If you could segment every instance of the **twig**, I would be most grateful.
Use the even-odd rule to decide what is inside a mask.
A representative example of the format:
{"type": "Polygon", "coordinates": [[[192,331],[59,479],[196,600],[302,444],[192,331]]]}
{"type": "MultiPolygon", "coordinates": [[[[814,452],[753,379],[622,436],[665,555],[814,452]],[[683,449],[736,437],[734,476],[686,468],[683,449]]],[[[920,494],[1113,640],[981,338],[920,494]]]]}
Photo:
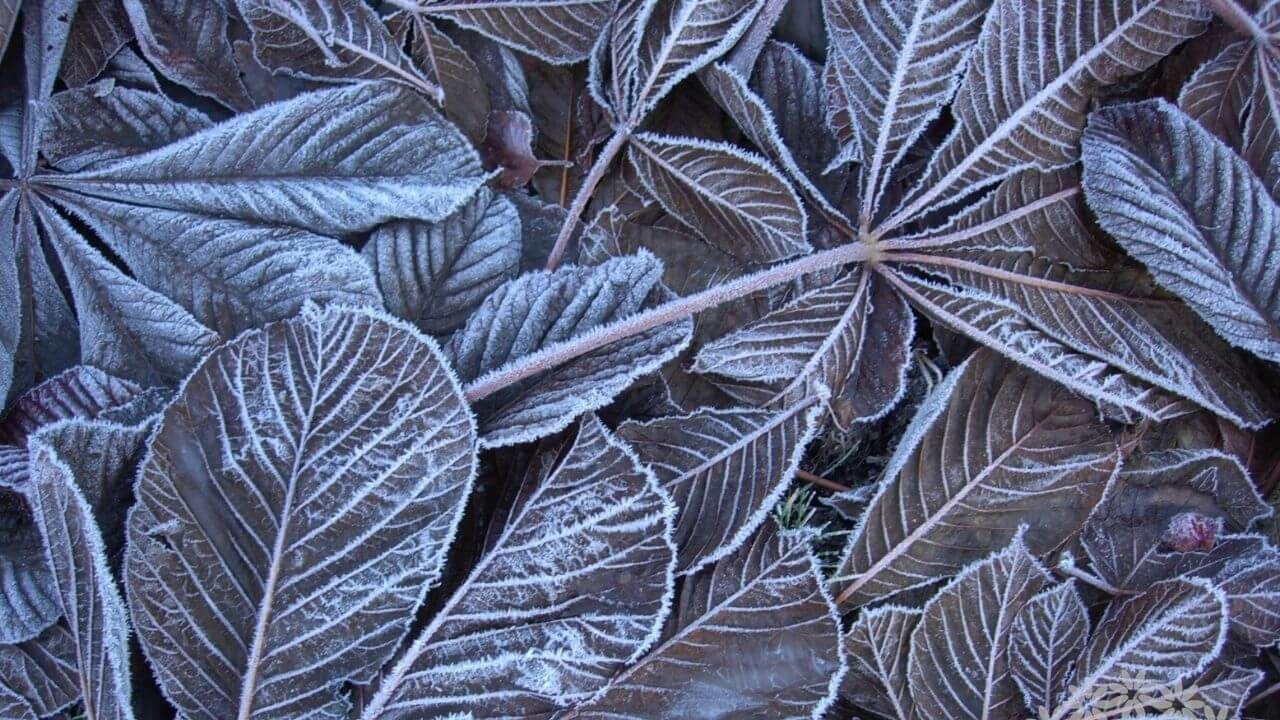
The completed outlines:
{"type": "Polygon", "coordinates": [[[796,473],[796,477],[819,487],[836,492],[848,492],[852,490],[851,488],[801,469],[797,469],[796,473]]]}

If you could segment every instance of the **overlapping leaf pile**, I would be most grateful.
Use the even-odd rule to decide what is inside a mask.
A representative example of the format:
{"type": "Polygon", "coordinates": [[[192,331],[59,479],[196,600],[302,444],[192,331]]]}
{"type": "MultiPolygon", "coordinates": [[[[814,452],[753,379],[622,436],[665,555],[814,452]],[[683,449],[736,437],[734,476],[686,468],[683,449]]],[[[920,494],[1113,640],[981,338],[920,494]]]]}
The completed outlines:
{"type": "Polygon", "coordinates": [[[0,0],[0,401],[0,717],[26,720],[175,717],[206,720],[456,718],[998,718],[1255,717],[1280,696],[1280,555],[1270,494],[1277,492],[1280,326],[1280,2],[1204,0],[0,0]],[[788,493],[800,477],[834,494],[788,493]]]}

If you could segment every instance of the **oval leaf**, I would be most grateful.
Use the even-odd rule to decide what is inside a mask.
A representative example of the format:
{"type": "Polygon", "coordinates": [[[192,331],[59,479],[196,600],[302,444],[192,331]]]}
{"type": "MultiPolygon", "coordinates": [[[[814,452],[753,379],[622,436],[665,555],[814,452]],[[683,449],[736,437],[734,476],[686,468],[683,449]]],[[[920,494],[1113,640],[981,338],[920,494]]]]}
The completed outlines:
{"type": "Polygon", "coordinates": [[[393,653],[425,591],[436,578],[475,472],[475,429],[460,389],[433,343],[409,326],[372,311],[307,307],[299,318],[247,333],[208,356],[188,379],[162,417],[139,476],[137,504],[129,517],[126,562],[130,607],[141,640],[166,695],[186,717],[212,720],[291,717],[343,718],[348,704],[338,695],[343,681],[366,682],[393,653]]]}

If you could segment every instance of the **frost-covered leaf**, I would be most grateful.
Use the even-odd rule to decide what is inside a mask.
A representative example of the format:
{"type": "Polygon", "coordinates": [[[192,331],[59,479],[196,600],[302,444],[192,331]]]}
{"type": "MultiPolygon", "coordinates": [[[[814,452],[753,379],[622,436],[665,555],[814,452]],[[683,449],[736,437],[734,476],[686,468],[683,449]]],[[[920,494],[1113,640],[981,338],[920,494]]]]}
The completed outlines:
{"type": "Polygon", "coordinates": [[[845,180],[842,173],[832,173],[821,177],[838,151],[838,144],[825,121],[825,105],[819,68],[793,45],[770,40],[764,46],[750,79],[750,85],[773,115],[780,136],[792,152],[798,164],[815,183],[832,197],[838,197],[845,180]]]}
{"type": "Polygon", "coordinates": [[[53,579],[43,551],[41,534],[33,519],[28,501],[24,494],[29,486],[29,464],[26,449],[0,445],[0,646],[31,639],[54,623],[61,613],[60,603],[54,590],[53,579]]]}
{"type": "MultiPolygon", "coordinates": [[[[731,66],[718,62],[706,68],[700,76],[707,91],[743,131],[747,138],[754,144],[794,182],[803,193],[806,199],[816,204],[826,212],[839,216],[840,212],[833,207],[818,187],[809,178],[808,171],[801,167],[780,132],[768,104],[749,86],[746,79],[731,66]]],[[[802,147],[801,152],[814,153],[813,147],[802,147]]]]}
{"type": "Polygon", "coordinates": [[[235,0],[239,13],[251,30],[255,58],[266,68],[317,81],[351,82],[361,80],[390,80],[413,88],[438,100],[442,99],[440,87],[424,78],[372,8],[361,0],[235,0]]]}
{"type": "Polygon", "coordinates": [[[1008,653],[1011,673],[1023,696],[1026,706],[1034,711],[1057,703],[1069,686],[1072,671],[1084,651],[1089,633],[1089,618],[1086,606],[1073,582],[1068,581],[1045,590],[1034,597],[1020,610],[1011,631],[1008,653]]]}
{"type": "Polygon", "coordinates": [[[1010,257],[1031,254],[1059,261],[1080,269],[1108,267],[1112,259],[1091,236],[1089,216],[1076,170],[1062,170],[1045,173],[1030,169],[1006,179],[990,193],[942,226],[894,241],[896,247],[910,250],[915,247],[926,247],[933,253],[953,256],[999,266],[1010,257]]]}
{"type": "Polygon", "coordinates": [[[365,259],[373,269],[385,303],[392,313],[415,324],[424,331],[433,334],[448,333],[458,328],[491,291],[516,275],[519,267],[521,231],[520,219],[513,205],[504,197],[482,189],[471,201],[440,222],[401,221],[382,226],[373,233],[363,251],[365,259]]]}
{"type": "Polygon", "coordinates": [[[846,656],[849,667],[839,694],[859,707],[870,710],[883,717],[898,720],[912,717],[914,708],[907,676],[911,637],[921,617],[921,610],[893,605],[884,605],[860,613],[844,638],[846,656]]]}
{"type": "Polygon", "coordinates": [[[34,387],[15,400],[0,422],[0,443],[25,448],[27,438],[42,426],[66,419],[74,418],[93,419],[103,413],[122,406],[137,397],[142,390],[136,383],[112,376],[92,366],[80,365],[66,370],[34,387]]]}
{"type": "Polygon", "coordinates": [[[810,248],[805,238],[806,214],[793,189],[763,158],[746,153],[724,143],[712,143],[691,138],[670,138],[643,132],[633,137],[630,145],[629,158],[646,187],[668,212],[716,247],[744,260],[758,262],[771,262],[807,252],[810,248]]]}
{"type": "Polygon", "coordinates": [[[363,720],[469,712],[474,718],[539,716],[591,697],[613,674],[654,642],[668,613],[675,549],[670,537],[675,511],[651,473],[594,418],[581,420],[568,450],[546,452],[530,465],[504,525],[468,577],[385,676],[377,694],[362,715],[363,720]]]}
{"type": "Polygon", "coordinates": [[[997,0],[972,52],[952,108],[957,125],[936,154],[905,207],[887,223],[893,226],[932,206],[945,205],[1021,169],[1058,167],[1074,162],[1089,100],[1101,88],[1150,67],[1183,41],[1202,32],[1210,13],[1195,0],[997,0]]]}
{"type": "Polygon", "coordinates": [[[410,55],[420,72],[430,81],[440,86],[444,96],[444,114],[452,121],[477,145],[484,140],[491,105],[487,86],[477,65],[451,38],[422,16],[416,14],[398,13],[386,19],[387,27],[398,40],[411,30],[410,55]]]}
{"type": "MultiPolygon", "coordinates": [[[[611,260],[594,267],[563,266],[554,271],[523,274],[494,291],[450,340],[447,350],[462,380],[483,382],[486,374],[497,372],[508,362],[549,353],[608,324],[635,315],[649,302],[667,297],[659,282],[663,266],[651,255],[646,253],[611,260]]],[[[481,400],[475,406],[485,444],[496,446],[528,441],[563,429],[579,414],[603,407],[635,379],[658,368],[681,350],[689,342],[690,322],[673,322],[606,345],[481,400]]]]}
{"type": "Polygon", "coordinates": [[[36,720],[36,716],[30,706],[21,696],[0,684],[0,713],[5,717],[15,720],[36,720]]]}
{"type": "Polygon", "coordinates": [[[1051,579],[1017,535],[1007,548],[969,567],[927,603],[912,637],[907,675],[918,716],[941,720],[964,719],[1014,720],[1026,717],[1023,700],[1012,673],[1012,662],[1007,643],[1020,612],[1051,579]]]}
{"type": "Polygon", "coordinates": [[[451,213],[475,192],[483,179],[478,157],[462,135],[435,111],[428,100],[408,89],[383,83],[364,83],[305,94],[237,117],[162,148],[81,173],[44,180],[92,195],[179,210],[267,223],[290,224],[328,235],[360,232],[394,219],[440,220],[451,213]]]}
{"type": "Polygon", "coordinates": [[[18,13],[22,0],[0,0],[0,55],[3,55],[8,46],[12,33],[15,28],[18,13]]]}
{"type": "Polygon", "coordinates": [[[822,408],[815,398],[778,411],[741,408],[722,410],[704,407],[688,415],[661,418],[644,423],[628,422],[618,427],[618,434],[657,476],[664,490],[673,497],[679,514],[674,536],[679,552],[678,572],[690,573],[728,554],[746,541],[764,520],[790,484],[806,446],[814,434],[822,408]]]}
{"type": "Polygon", "coordinates": [[[1265,187],[1237,155],[1188,116],[1160,100],[1105,109],[1092,115],[1084,140],[1084,182],[1090,204],[1103,228],[1152,272],[1158,282],[1181,297],[1227,341],[1272,361],[1280,361],[1280,274],[1276,273],[1277,235],[1280,231],[1280,209],[1265,187]]]}
{"type": "Polygon", "coordinates": [[[852,422],[875,419],[889,411],[904,391],[911,344],[914,334],[914,316],[900,295],[875,272],[856,271],[803,293],[787,304],[717,340],[704,344],[698,353],[693,369],[745,381],[785,381],[784,395],[816,381],[832,389],[829,403],[843,427],[852,422]]]}
{"type": "Polygon", "coordinates": [[[170,100],[160,93],[131,89],[108,81],[90,87],[73,89],[55,94],[48,103],[41,147],[43,155],[55,166],[66,171],[77,171],[96,164],[145,152],[178,140],[210,127],[210,120],[198,111],[170,100]]]}
{"type": "Polygon", "coordinates": [[[332,239],[296,227],[260,224],[109,201],[70,193],[59,193],[56,197],[97,233],[111,250],[126,263],[136,280],[180,305],[197,320],[227,340],[245,330],[294,316],[307,300],[325,304],[381,306],[381,302],[373,274],[355,252],[332,239]]]}
{"type": "Polygon", "coordinates": [[[21,391],[14,387],[16,364],[23,343],[22,332],[22,319],[24,295],[19,284],[19,276],[17,244],[21,237],[17,226],[18,192],[12,191],[0,198],[0,406],[7,403],[11,390],[21,391]]]}
{"type": "Polygon", "coordinates": [[[367,682],[392,655],[425,591],[436,578],[474,475],[475,429],[460,389],[433,343],[408,325],[371,310],[306,307],[300,317],[243,334],[206,358],[187,380],[155,430],[137,485],[137,502],[129,517],[125,565],[132,617],[162,689],[185,717],[206,719],[287,717],[344,718],[348,702],[338,694],[343,681],[367,682]]]}
{"type": "Polygon", "coordinates": [[[1118,452],[1092,404],[1058,385],[1004,361],[988,351],[979,353],[950,375],[921,406],[885,470],[886,481],[868,507],[847,548],[837,576],[846,582],[840,599],[858,605],[950,575],[979,558],[1006,545],[1022,522],[1031,524],[1024,539],[1031,552],[1044,554],[1078,531],[1118,466],[1118,452]]]}
{"type": "Polygon", "coordinates": [[[845,670],[838,618],[804,532],[781,532],[772,522],[764,524],[749,542],[730,555],[686,580],[671,620],[658,645],[612,679],[599,697],[561,716],[565,718],[645,719],[655,717],[717,717],[820,718],[833,699],[845,670]]]}
{"type": "Polygon", "coordinates": [[[1229,644],[1217,659],[1189,681],[1184,681],[1184,685],[1194,688],[1196,699],[1200,700],[1226,720],[1240,720],[1241,712],[1256,685],[1265,677],[1265,672],[1250,662],[1253,653],[1251,648],[1244,653],[1246,659],[1242,661],[1237,657],[1228,657],[1232,652],[1229,644]]]}
{"type": "Polygon", "coordinates": [[[70,87],[84,86],[100,74],[111,57],[123,46],[132,39],[133,33],[121,0],[93,0],[78,3],[59,72],[60,78],[70,87]]]}
{"type": "Polygon", "coordinates": [[[621,0],[616,8],[609,38],[609,64],[612,75],[608,91],[611,108],[616,117],[634,127],[682,80],[729,50],[753,20],[762,0],[621,0]]]}
{"type": "Polygon", "coordinates": [[[1129,698],[1133,687],[1147,696],[1202,669],[1217,655],[1224,640],[1227,627],[1226,597],[1204,580],[1173,580],[1157,585],[1140,595],[1108,605],[1073,676],[1071,689],[1052,711],[1052,720],[1090,715],[1116,705],[1117,695],[1129,698]]]}
{"type": "Polygon", "coordinates": [[[1237,41],[1227,46],[1216,56],[1202,65],[1184,84],[1178,97],[1178,106],[1213,134],[1234,147],[1239,147],[1242,141],[1242,119],[1253,94],[1255,78],[1253,60],[1247,41],[1237,41]]]}
{"type": "Polygon", "coordinates": [[[172,384],[181,379],[203,355],[217,344],[217,335],[196,320],[180,306],[125,275],[113,266],[64,219],[50,208],[42,208],[40,216],[60,260],[79,313],[80,345],[83,360],[112,374],[147,386],[172,384]]]}
{"type": "Polygon", "coordinates": [[[20,697],[33,712],[35,717],[48,718],[65,709],[80,697],[81,690],[77,671],[76,648],[71,634],[63,623],[57,623],[30,640],[14,644],[0,644],[0,688],[6,688],[20,697]]]}
{"type": "Polygon", "coordinates": [[[413,0],[413,5],[403,2],[396,4],[413,7],[413,11],[444,18],[546,61],[558,64],[574,63],[586,58],[597,39],[607,26],[614,3],[608,0],[468,0],[461,2],[450,0],[413,0]]]}
{"type": "Polygon", "coordinates": [[[1263,552],[1247,555],[1242,554],[1233,560],[1212,579],[1226,593],[1230,615],[1230,626],[1233,633],[1237,634],[1251,644],[1261,647],[1271,647],[1280,641],[1280,551],[1270,545],[1263,552]]]}
{"type": "Polygon", "coordinates": [[[35,171],[39,148],[39,126],[42,119],[42,113],[32,111],[36,105],[48,99],[52,93],[65,50],[72,20],[76,12],[78,0],[23,0],[22,17],[23,48],[25,72],[25,89],[26,111],[21,112],[22,136],[20,156],[14,163],[18,176],[27,177],[35,171]]]}
{"type": "Polygon", "coordinates": [[[27,491],[36,525],[40,528],[58,597],[76,650],[78,684],[81,688],[80,709],[86,720],[129,720],[133,719],[128,660],[128,621],[124,603],[108,566],[104,543],[91,509],[78,488],[73,471],[52,448],[37,438],[29,442],[31,483],[27,491]]]}
{"type": "Polygon", "coordinates": [[[1129,295],[1133,283],[1124,276],[1073,272],[1065,266],[1026,256],[1013,256],[1000,260],[991,258],[984,262],[963,261],[957,266],[930,267],[961,286],[945,287],[926,281],[902,278],[897,285],[926,315],[1099,402],[1109,414],[1162,419],[1191,411],[1185,398],[1237,423],[1252,428],[1266,423],[1272,415],[1267,389],[1254,372],[1190,312],[1174,300],[1129,295]]]}
{"type": "Polygon", "coordinates": [[[870,222],[894,168],[956,90],[960,71],[978,34],[992,0],[823,0],[829,43],[823,77],[828,122],[841,146],[836,162],[860,160],[862,196],[861,220],[870,222]]]}
{"type": "Polygon", "coordinates": [[[254,105],[241,79],[228,36],[228,3],[223,0],[123,0],[143,55],[165,76],[199,94],[212,98],[234,110],[247,110],[254,105]]]}
{"type": "Polygon", "coordinates": [[[56,259],[48,239],[42,239],[36,223],[36,209],[41,201],[25,193],[18,200],[17,220],[13,227],[14,246],[21,311],[15,314],[19,335],[14,359],[13,388],[23,388],[40,381],[80,362],[77,321],[50,265],[56,259]]]}
{"type": "Polygon", "coordinates": [[[1194,513],[1210,521],[1222,521],[1224,534],[1246,531],[1255,520],[1269,513],[1268,507],[1258,495],[1242,466],[1234,458],[1215,451],[1166,450],[1146,453],[1129,460],[1083,530],[1081,540],[1095,572],[1115,587],[1139,591],[1156,582],[1189,570],[1189,566],[1203,566],[1211,559],[1187,549],[1177,553],[1191,562],[1180,562],[1173,548],[1163,547],[1162,540],[1171,522],[1179,515],[1194,513]]]}

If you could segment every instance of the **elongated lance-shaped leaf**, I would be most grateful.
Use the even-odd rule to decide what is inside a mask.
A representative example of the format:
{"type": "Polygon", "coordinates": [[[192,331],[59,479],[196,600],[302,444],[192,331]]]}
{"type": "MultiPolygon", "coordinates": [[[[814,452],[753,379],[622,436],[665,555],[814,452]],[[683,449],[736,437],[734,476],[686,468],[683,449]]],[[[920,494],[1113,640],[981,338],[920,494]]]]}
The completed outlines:
{"type": "Polygon", "coordinates": [[[948,377],[922,405],[887,466],[884,485],[870,503],[849,543],[838,576],[847,582],[840,599],[858,605],[947,576],[1009,542],[1020,523],[1032,523],[1024,541],[1034,554],[1051,550],[1078,531],[1118,466],[1118,452],[1092,404],[1058,385],[1004,361],[988,351],[978,353],[948,377]]]}
{"type": "Polygon", "coordinates": [[[1186,398],[1243,426],[1258,427],[1275,415],[1270,403],[1272,393],[1243,358],[1215,336],[1197,316],[1176,300],[1154,294],[1145,284],[1145,278],[1133,272],[1077,272],[1064,265],[1026,255],[999,257],[980,251],[954,265],[927,268],[959,284],[1002,298],[1012,304],[1031,324],[1079,352],[1096,357],[1148,383],[1186,398]]]}
{"type": "Polygon", "coordinates": [[[804,293],[787,304],[714,341],[702,345],[693,369],[751,382],[785,381],[784,396],[815,382],[829,386],[833,394],[829,402],[841,424],[877,418],[889,411],[905,390],[910,348],[914,332],[914,316],[900,295],[875,272],[856,271],[804,293]]]}
{"type": "Polygon", "coordinates": [[[631,421],[619,426],[618,435],[634,448],[640,459],[656,474],[664,490],[672,496],[678,510],[675,538],[679,553],[678,571],[690,573],[728,554],[746,541],[764,520],[790,484],[823,409],[817,395],[787,408],[775,411],[740,408],[723,410],[704,408],[683,416],[661,418],[643,423],[631,421]]]}
{"type": "Polygon", "coordinates": [[[475,427],[459,387],[433,342],[406,324],[369,309],[319,309],[309,304],[299,317],[244,334],[207,357],[182,386],[151,439],[137,485],[137,502],[129,517],[125,564],[130,608],[141,641],[166,697],[189,719],[345,718],[348,704],[339,694],[343,682],[368,683],[397,647],[422,596],[437,577],[475,471],[475,427]]]}
{"type": "Polygon", "coordinates": [[[750,86],[771,111],[781,137],[791,150],[800,166],[830,198],[839,198],[844,191],[848,173],[825,172],[838,152],[838,143],[825,122],[825,103],[821,78],[821,68],[793,45],[772,40],[765,43],[750,79],[750,86]]]}
{"type": "Polygon", "coordinates": [[[1114,263],[1114,251],[1108,252],[1092,237],[1082,188],[1076,170],[1061,170],[1045,173],[1030,169],[1004,180],[990,193],[942,226],[913,235],[888,241],[895,249],[927,249],[933,254],[957,257],[997,266],[1016,256],[1036,255],[1082,269],[1111,267],[1114,263]]]}
{"type": "MultiPolygon", "coordinates": [[[[1095,572],[1114,587],[1135,592],[1180,573],[1165,574],[1180,565],[1184,572],[1195,566],[1204,566],[1214,559],[1201,552],[1176,553],[1174,548],[1164,547],[1163,537],[1176,516],[1192,513],[1211,523],[1222,522],[1222,532],[1232,534],[1247,531],[1253,523],[1271,512],[1257,492],[1245,469],[1235,458],[1213,450],[1167,450],[1146,452],[1129,460],[1083,529],[1080,539],[1095,572]]],[[[1226,538],[1218,545],[1227,548],[1226,538]]]]}
{"type": "Polygon", "coordinates": [[[80,346],[83,360],[116,375],[147,386],[172,384],[183,377],[203,355],[217,344],[218,337],[178,305],[120,272],[63,218],[50,208],[41,208],[40,216],[60,260],[80,312],[80,346]]]}
{"type": "Polygon", "coordinates": [[[361,717],[365,720],[447,715],[456,711],[477,718],[537,717],[591,697],[619,668],[653,644],[669,611],[675,548],[670,536],[675,510],[651,473],[592,416],[578,423],[576,437],[566,451],[545,453],[529,468],[505,524],[470,574],[384,678],[380,689],[361,717]]]}
{"type": "Polygon", "coordinates": [[[750,24],[761,4],[761,0],[622,0],[615,11],[608,48],[611,73],[608,104],[618,119],[633,129],[682,80],[728,51],[750,24]]]}
{"type": "Polygon", "coordinates": [[[608,24],[614,4],[609,0],[520,0],[513,2],[498,0],[412,0],[413,4],[400,0],[395,5],[412,7],[412,12],[442,17],[524,52],[554,64],[568,64],[587,59],[591,49],[608,24]]]}
{"type": "Polygon", "coordinates": [[[80,696],[75,643],[70,632],[62,622],[52,626],[34,638],[20,643],[0,645],[0,688],[5,688],[17,694],[33,712],[33,717],[48,718],[71,706],[80,696]]]}
{"type": "MultiPolygon", "coordinates": [[[[505,363],[546,352],[600,330],[612,322],[632,316],[648,304],[668,297],[658,282],[663,268],[653,255],[645,253],[613,259],[594,267],[564,266],[553,272],[524,273],[493,292],[450,340],[447,349],[463,381],[482,381],[485,374],[500,371],[505,363]]],[[[635,379],[655,370],[686,347],[691,335],[691,322],[684,319],[609,344],[481,400],[476,406],[485,445],[497,446],[532,440],[566,428],[576,415],[603,407],[635,379]]]]}
{"type": "Polygon", "coordinates": [[[840,695],[860,708],[866,708],[885,718],[912,718],[914,707],[907,676],[911,637],[921,617],[922,610],[892,605],[883,605],[860,613],[844,638],[846,656],[849,668],[842,684],[840,695]]]}
{"type": "Polygon", "coordinates": [[[398,43],[409,37],[409,54],[419,71],[431,82],[439,86],[444,94],[444,114],[453,122],[479,147],[485,138],[491,105],[487,84],[475,61],[452,39],[423,16],[406,12],[398,12],[383,19],[398,43]]]}
{"type": "Polygon", "coordinates": [[[2,55],[7,48],[16,24],[19,9],[21,4],[21,0],[0,0],[0,55],[2,55]]]}
{"type": "Polygon", "coordinates": [[[0,198],[0,404],[7,404],[11,388],[18,393],[22,388],[14,386],[16,363],[22,347],[23,315],[24,296],[19,280],[17,244],[21,238],[17,224],[17,215],[19,191],[11,191],[0,198]]]}
{"type": "Polygon", "coordinates": [[[66,49],[59,72],[59,77],[70,87],[84,86],[100,74],[111,57],[134,37],[121,0],[101,0],[97,2],[84,2],[79,4],[71,26],[66,49]]]}
{"type": "Polygon", "coordinates": [[[1006,549],[969,567],[926,604],[919,622],[912,636],[907,675],[918,716],[934,719],[1010,720],[1026,717],[1022,697],[1012,675],[1007,642],[1019,612],[1051,579],[1022,541],[1020,532],[1006,549]]]}
{"type": "Polygon", "coordinates": [[[41,427],[64,419],[77,418],[91,419],[129,402],[139,395],[141,387],[130,381],[114,377],[92,366],[81,365],[66,370],[34,387],[22,395],[8,408],[0,425],[0,443],[25,448],[27,437],[41,427]]]}
{"type": "Polygon", "coordinates": [[[1100,88],[1152,66],[1183,41],[1200,33],[1210,15],[1197,0],[997,0],[973,51],[952,108],[957,124],[930,164],[905,207],[887,222],[892,226],[907,221],[931,207],[945,205],[1017,171],[1032,167],[1047,169],[1072,163],[1077,157],[1077,147],[1089,100],[1100,88]]]}
{"type": "Polygon", "coordinates": [[[46,108],[47,118],[43,128],[42,153],[52,164],[66,171],[77,171],[96,164],[152,150],[210,127],[211,121],[200,112],[171,100],[159,93],[118,86],[99,85],[69,90],[53,95],[46,108]]]}
{"type": "Polygon", "coordinates": [[[716,63],[705,68],[700,76],[704,86],[720,107],[730,116],[751,142],[755,145],[795,183],[806,199],[819,207],[825,214],[839,218],[843,214],[835,208],[799,165],[779,130],[769,106],[750,86],[747,80],[733,67],[724,63],[716,63]]]}
{"type": "Polygon", "coordinates": [[[724,717],[821,718],[833,699],[845,671],[838,618],[805,533],[780,531],[773,523],[764,524],[751,540],[732,554],[685,580],[678,606],[659,645],[614,677],[598,697],[558,717],[640,720],[655,717],[724,717]]]}
{"type": "Polygon", "coordinates": [[[793,189],[765,160],[723,143],[712,143],[691,138],[670,138],[643,132],[632,138],[628,157],[646,187],[668,212],[716,247],[746,261],[773,262],[812,250],[805,239],[806,213],[793,189]]]}
{"type": "Polygon", "coordinates": [[[128,621],[124,604],[108,566],[104,543],[90,507],[79,490],[72,470],[53,449],[37,438],[30,442],[31,485],[27,492],[35,519],[44,538],[46,554],[55,582],[56,591],[74,643],[78,681],[81,691],[80,706],[86,720],[133,720],[128,662],[128,621]]]}
{"type": "Polygon", "coordinates": [[[1280,248],[1280,209],[1265,187],[1238,156],[1184,113],[1159,100],[1106,109],[1092,115],[1084,140],[1085,187],[1100,224],[1151,271],[1158,282],[1181,297],[1227,341],[1271,361],[1280,361],[1280,275],[1277,271],[1280,248]]]}
{"type": "Polygon", "coordinates": [[[38,720],[30,705],[18,694],[4,686],[0,685],[0,712],[3,716],[17,720],[38,720]]]}
{"type": "Polygon", "coordinates": [[[518,274],[521,246],[521,222],[515,207],[504,197],[482,188],[474,198],[446,219],[437,223],[405,221],[388,224],[375,231],[363,250],[364,258],[373,269],[385,303],[392,313],[415,324],[425,332],[439,334],[455,331],[495,288],[518,274]]]}
{"type": "Polygon", "coordinates": [[[56,252],[47,238],[42,240],[36,222],[36,209],[42,202],[32,193],[14,193],[19,195],[17,218],[14,228],[15,250],[21,311],[18,315],[19,327],[19,343],[14,362],[14,386],[26,387],[80,363],[77,320],[70,307],[62,285],[54,274],[49,262],[56,262],[56,252]]]}
{"type": "Polygon", "coordinates": [[[0,645],[18,643],[34,638],[57,621],[61,610],[50,569],[42,549],[41,533],[33,520],[25,493],[29,485],[29,469],[28,454],[24,448],[0,445],[0,518],[3,522],[0,538],[0,645]]]}
{"type": "Polygon", "coordinates": [[[226,340],[245,330],[294,316],[307,301],[358,306],[379,306],[382,302],[372,273],[357,254],[334,239],[291,226],[267,225],[107,201],[72,193],[58,192],[56,198],[89,225],[128,266],[137,281],[173,300],[226,340]]]}
{"type": "Polygon", "coordinates": [[[160,149],[77,174],[43,180],[97,196],[191,212],[269,223],[294,225],[325,234],[357,233],[393,219],[439,220],[450,214],[476,191],[484,177],[478,157],[465,138],[420,95],[408,89],[384,83],[362,84],[309,93],[231,119],[160,149]]]}
{"type": "Polygon", "coordinates": [[[870,223],[893,169],[900,163],[904,155],[955,92],[961,68],[977,38],[992,0],[823,0],[829,43],[823,78],[827,101],[827,119],[842,147],[836,162],[861,159],[860,171],[862,190],[861,222],[870,223]]]}
{"type": "Polygon", "coordinates": [[[1218,55],[1201,65],[1182,87],[1177,100],[1179,107],[1209,131],[1233,147],[1240,147],[1243,141],[1242,122],[1253,96],[1256,79],[1253,54],[1247,41],[1236,41],[1222,49],[1218,55]]]}
{"type": "Polygon", "coordinates": [[[51,95],[64,54],[72,21],[78,9],[79,0],[23,0],[23,22],[25,82],[25,111],[21,113],[22,129],[20,156],[15,164],[19,177],[28,177],[35,171],[39,151],[40,127],[44,114],[34,110],[51,95]]]}
{"type": "Polygon", "coordinates": [[[215,0],[123,0],[142,53],[165,76],[197,93],[214,99],[233,110],[243,111],[253,107],[253,102],[241,79],[231,44],[227,36],[228,16],[226,4],[215,0]]]}
{"type": "MultiPolygon", "coordinates": [[[[1129,419],[1137,418],[1168,419],[1193,411],[1188,402],[1136,377],[1107,359],[1089,354],[1045,331],[1014,302],[971,287],[954,287],[891,273],[886,275],[916,307],[935,322],[945,325],[1056,382],[1096,402],[1106,414],[1129,419]]],[[[1242,407],[1250,418],[1262,418],[1262,406],[1252,388],[1232,386],[1211,374],[1197,372],[1196,363],[1175,355],[1169,359],[1179,362],[1171,368],[1179,379],[1203,380],[1201,387],[1185,382],[1184,392],[1195,393],[1222,415],[1240,417],[1229,408],[1242,407]],[[1220,402],[1219,391],[1230,398],[1231,405],[1220,402]],[[1203,387],[1211,392],[1199,393],[1203,387]]],[[[1109,332],[1103,323],[1093,323],[1091,327],[1109,332]]]]}
{"type": "Polygon", "coordinates": [[[1073,677],[1071,690],[1049,715],[1054,720],[1063,720],[1078,712],[1086,716],[1100,708],[1114,707],[1117,694],[1128,695],[1135,686],[1141,694],[1149,695],[1206,667],[1218,653],[1226,636],[1228,612],[1225,595],[1204,580],[1179,579],[1158,584],[1141,595],[1110,604],[1099,623],[1073,677]]]}
{"type": "Polygon", "coordinates": [[[1055,705],[1067,690],[1073,669],[1082,656],[1088,639],[1089,623],[1087,608],[1073,582],[1069,581],[1044,590],[1026,603],[1015,620],[1009,640],[1008,650],[1011,675],[1022,693],[1026,707],[1035,712],[1055,705]]]}
{"type": "Polygon", "coordinates": [[[441,89],[422,75],[373,10],[361,0],[235,0],[241,16],[252,31],[253,56],[267,69],[319,81],[388,80],[400,83],[441,100],[441,89]]]}

